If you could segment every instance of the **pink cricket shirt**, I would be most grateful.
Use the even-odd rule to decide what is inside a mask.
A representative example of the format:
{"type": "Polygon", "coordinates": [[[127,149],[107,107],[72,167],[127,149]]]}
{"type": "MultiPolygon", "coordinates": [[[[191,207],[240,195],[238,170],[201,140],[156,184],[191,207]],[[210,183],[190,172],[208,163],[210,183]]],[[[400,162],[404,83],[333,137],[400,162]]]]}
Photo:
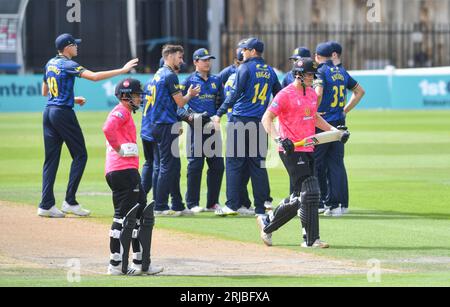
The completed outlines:
{"type": "Polygon", "coordinates": [[[120,103],[109,113],[106,121],[103,126],[103,131],[106,138],[106,143],[107,147],[105,169],[105,174],[115,171],[127,169],[139,169],[139,157],[121,157],[113,148],[119,148],[121,144],[128,143],[136,143],[136,128],[130,111],[120,103]]]}
{"type": "MultiPolygon", "coordinates": [[[[279,130],[281,138],[288,138],[295,143],[311,135],[315,134],[315,128],[317,107],[317,96],[315,92],[312,88],[307,88],[305,97],[303,94],[303,89],[297,89],[292,83],[276,95],[268,110],[275,114],[279,120],[279,130]]],[[[297,152],[314,152],[314,146],[309,146],[307,147],[298,147],[294,150],[297,152]]],[[[281,147],[278,151],[282,151],[281,147]]]]}

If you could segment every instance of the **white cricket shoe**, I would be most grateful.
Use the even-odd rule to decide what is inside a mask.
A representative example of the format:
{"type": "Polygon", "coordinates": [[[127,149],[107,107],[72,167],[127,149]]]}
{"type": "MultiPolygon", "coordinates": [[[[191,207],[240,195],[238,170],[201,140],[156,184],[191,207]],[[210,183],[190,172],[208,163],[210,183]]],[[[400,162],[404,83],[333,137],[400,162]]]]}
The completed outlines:
{"type": "Polygon", "coordinates": [[[190,211],[192,211],[194,213],[200,213],[205,211],[205,209],[199,206],[195,206],[191,208],[190,211]]]}
{"type": "Polygon", "coordinates": [[[255,215],[255,213],[254,209],[249,209],[243,206],[242,207],[237,210],[237,211],[239,214],[240,215],[247,216],[251,216],[255,215]]]}
{"type": "Polygon", "coordinates": [[[325,217],[326,216],[334,217],[338,217],[342,216],[342,212],[341,207],[338,207],[333,209],[329,208],[324,212],[325,217]]]}
{"type": "Polygon", "coordinates": [[[183,209],[185,210],[179,211],[173,211],[172,209],[173,213],[172,216],[176,217],[183,216],[193,216],[194,214],[194,212],[187,208],[183,209]]]}
{"type": "Polygon", "coordinates": [[[154,216],[173,216],[175,215],[175,211],[171,210],[166,210],[156,211],[155,209],[154,214],[154,216]]]}
{"type": "Polygon", "coordinates": [[[307,246],[306,242],[303,242],[301,245],[301,247],[306,248],[329,248],[329,244],[325,242],[320,240],[321,239],[317,239],[313,244],[312,246],[307,246]]]}
{"type": "Polygon", "coordinates": [[[85,217],[89,216],[91,213],[90,211],[81,207],[81,205],[71,205],[65,201],[64,201],[61,208],[61,211],[67,214],[73,214],[78,216],[85,217]]]}
{"type": "Polygon", "coordinates": [[[252,207],[246,209],[252,214],[255,214],[255,208],[250,208],[252,207]]]}
{"type": "Polygon", "coordinates": [[[273,207],[272,202],[268,201],[265,201],[264,206],[267,212],[267,210],[273,210],[273,207]]]}
{"type": "Polygon", "coordinates": [[[270,246],[272,246],[272,234],[270,233],[268,234],[264,232],[264,229],[266,225],[264,221],[265,217],[266,216],[260,215],[258,216],[257,217],[257,224],[260,231],[260,236],[265,245],[270,246]]]}
{"type": "Polygon", "coordinates": [[[330,207],[331,206],[327,206],[325,204],[323,208],[319,208],[318,211],[319,214],[321,214],[328,210],[330,207]]]}
{"type": "Polygon", "coordinates": [[[131,267],[132,268],[138,270],[139,272],[140,270],[142,275],[155,275],[160,273],[164,271],[164,268],[159,266],[154,266],[150,265],[148,270],[146,271],[142,271],[142,265],[140,264],[135,264],[133,263],[131,267]]]}
{"type": "Polygon", "coordinates": [[[227,216],[233,216],[238,215],[238,212],[231,209],[227,206],[225,205],[224,207],[217,210],[215,212],[216,215],[224,217],[227,216]]]}
{"type": "Polygon", "coordinates": [[[349,212],[349,208],[347,207],[341,207],[341,211],[342,215],[348,214],[349,212]]]}
{"type": "Polygon", "coordinates": [[[44,217],[55,218],[64,218],[65,216],[65,214],[61,211],[54,205],[50,209],[46,210],[47,209],[38,208],[37,212],[38,216],[44,217]]]}
{"type": "Polygon", "coordinates": [[[204,211],[205,212],[214,212],[220,209],[221,209],[221,208],[220,204],[214,204],[213,206],[209,208],[205,208],[204,211]]]}
{"type": "Polygon", "coordinates": [[[125,275],[129,276],[137,276],[142,275],[142,271],[138,269],[131,266],[132,267],[128,267],[127,273],[125,274],[122,272],[122,268],[121,264],[115,266],[111,264],[109,264],[107,272],[108,275],[115,276],[125,275]]]}

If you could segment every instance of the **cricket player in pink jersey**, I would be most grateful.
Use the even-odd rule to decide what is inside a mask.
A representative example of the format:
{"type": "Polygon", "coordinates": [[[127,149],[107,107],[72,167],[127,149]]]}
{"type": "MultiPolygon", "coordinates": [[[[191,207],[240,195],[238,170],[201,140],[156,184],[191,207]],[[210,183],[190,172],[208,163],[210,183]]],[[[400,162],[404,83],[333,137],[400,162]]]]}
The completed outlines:
{"type": "Polygon", "coordinates": [[[152,275],[161,272],[163,268],[151,267],[150,255],[152,232],[154,223],[153,202],[146,204],[146,197],[142,187],[140,174],[138,170],[139,164],[138,146],[136,142],[136,128],[132,116],[141,104],[142,86],[139,80],[128,78],[117,84],[114,95],[121,101],[110,113],[103,127],[103,131],[107,141],[107,147],[105,171],[106,180],[112,191],[112,195],[115,212],[110,234],[110,249],[111,253],[108,275],[152,275]],[[128,261],[130,246],[133,250],[133,264],[128,267],[128,261]]]}
{"type": "MultiPolygon", "coordinates": [[[[321,241],[319,234],[319,224],[318,209],[320,197],[320,191],[317,179],[314,175],[314,147],[299,147],[295,148],[294,143],[314,134],[316,126],[324,131],[337,130],[323,119],[317,112],[318,105],[317,96],[312,86],[317,68],[317,63],[310,58],[301,58],[294,65],[292,71],[295,81],[278,93],[264,115],[262,122],[267,133],[276,140],[279,145],[280,157],[290,177],[291,195],[280,204],[273,213],[266,216],[258,216],[257,221],[261,231],[261,238],[266,245],[272,246],[272,233],[285,224],[298,214],[301,222],[304,241],[301,246],[306,247],[325,248],[329,247],[328,243],[321,241]],[[273,121],[277,116],[279,121],[279,131],[275,128],[273,121]]],[[[347,142],[349,135],[347,131],[340,141],[347,142]]]]}

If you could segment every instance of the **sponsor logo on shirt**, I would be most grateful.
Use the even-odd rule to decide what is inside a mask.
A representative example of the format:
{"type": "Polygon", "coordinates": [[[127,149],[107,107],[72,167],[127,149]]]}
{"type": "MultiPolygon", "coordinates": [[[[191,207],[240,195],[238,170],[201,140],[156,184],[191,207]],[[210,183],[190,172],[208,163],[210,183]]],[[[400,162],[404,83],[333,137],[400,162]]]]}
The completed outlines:
{"type": "Polygon", "coordinates": [[[310,108],[306,108],[305,111],[305,115],[303,119],[306,120],[312,120],[313,118],[313,116],[311,116],[311,110],[310,108]]]}

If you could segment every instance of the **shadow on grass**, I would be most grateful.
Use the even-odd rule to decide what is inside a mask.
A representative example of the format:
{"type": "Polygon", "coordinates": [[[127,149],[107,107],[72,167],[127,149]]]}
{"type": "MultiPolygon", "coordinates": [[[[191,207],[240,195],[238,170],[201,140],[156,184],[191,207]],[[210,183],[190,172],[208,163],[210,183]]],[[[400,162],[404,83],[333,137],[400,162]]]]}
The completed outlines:
{"type": "MultiPolygon", "coordinates": [[[[369,246],[351,245],[353,246],[334,244],[330,243],[330,250],[355,250],[388,251],[431,251],[435,250],[444,251],[448,251],[450,254],[450,247],[446,246],[412,246],[408,247],[390,246],[369,246]]],[[[273,247],[300,247],[300,243],[298,244],[274,244],[273,247]]],[[[327,249],[312,249],[302,248],[298,251],[329,250],[327,249]]]]}
{"type": "MultiPolygon", "coordinates": [[[[343,218],[348,219],[365,220],[363,219],[372,220],[395,220],[397,219],[401,220],[408,219],[420,219],[443,220],[450,220],[450,214],[442,213],[434,213],[430,212],[420,213],[415,213],[395,211],[380,211],[358,210],[351,210],[350,214],[344,216],[343,218]]],[[[331,217],[325,217],[328,218],[333,218],[331,217]]]]}
{"type": "Polygon", "coordinates": [[[344,250],[358,250],[356,249],[363,250],[368,250],[391,251],[430,251],[435,250],[446,251],[450,252],[450,247],[448,246],[402,246],[404,247],[396,246],[358,246],[338,245],[334,245],[334,243],[332,247],[333,249],[344,250]]]}
{"type": "Polygon", "coordinates": [[[273,247],[287,247],[294,248],[298,247],[300,252],[309,252],[319,250],[324,250],[322,251],[331,250],[329,251],[336,250],[342,250],[340,251],[348,250],[355,250],[376,251],[388,251],[392,252],[409,251],[446,251],[450,252],[450,247],[446,246],[406,246],[402,247],[398,246],[371,246],[349,245],[344,245],[334,244],[330,243],[330,249],[321,249],[301,248],[300,244],[274,244],[273,247]]]}
{"type": "MultiPolygon", "coordinates": [[[[233,220],[237,219],[241,220],[246,219],[256,219],[256,217],[254,216],[227,216],[225,217],[217,216],[213,214],[204,214],[200,213],[193,216],[176,216],[178,217],[172,216],[155,216],[156,219],[173,220],[181,219],[188,220],[195,220],[199,219],[204,220],[215,220],[222,221],[223,219],[228,220],[233,220]]],[[[96,215],[95,218],[102,219],[111,219],[111,216],[107,215],[96,215]]]]}
{"type": "MultiPolygon", "coordinates": [[[[394,211],[382,211],[360,210],[351,210],[350,214],[340,217],[330,217],[321,215],[321,219],[332,220],[412,220],[417,219],[440,220],[450,220],[450,214],[440,213],[413,213],[394,211]]],[[[162,219],[166,220],[179,219],[192,220],[196,219],[207,220],[218,220],[222,221],[224,219],[231,221],[237,219],[241,220],[246,219],[255,219],[255,216],[227,216],[223,217],[214,215],[214,213],[201,213],[193,216],[181,216],[177,217],[169,216],[156,216],[155,219],[162,219]]],[[[101,220],[106,219],[111,219],[111,215],[94,215],[93,217],[101,220]]]]}

